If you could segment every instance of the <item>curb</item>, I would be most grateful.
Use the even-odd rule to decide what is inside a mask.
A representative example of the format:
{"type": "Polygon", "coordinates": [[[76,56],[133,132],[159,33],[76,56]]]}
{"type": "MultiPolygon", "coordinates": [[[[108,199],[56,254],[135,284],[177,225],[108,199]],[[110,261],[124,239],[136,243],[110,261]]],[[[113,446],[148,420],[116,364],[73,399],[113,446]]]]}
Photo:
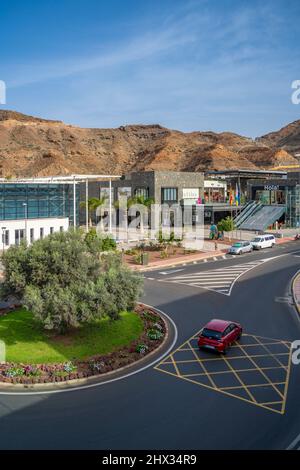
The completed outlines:
{"type": "MultiPolygon", "coordinates": [[[[209,260],[216,261],[223,259],[226,259],[225,253],[221,254],[217,254],[209,256],[193,259],[195,260],[188,260],[184,261],[184,260],[170,262],[169,264],[166,264],[158,266],[149,266],[142,268],[137,268],[133,269],[135,273],[136,272],[145,272],[149,271],[160,270],[166,268],[184,265],[189,265],[208,262],[209,260]]],[[[131,268],[132,270],[132,266],[128,266],[131,268]]]]}
{"type": "Polygon", "coordinates": [[[28,385],[18,384],[10,384],[0,382],[0,395],[13,395],[17,396],[49,394],[78,391],[103,385],[127,378],[145,370],[163,359],[173,348],[177,340],[178,334],[177,328],[175,323],[166,313],[155,307],[143,303],[142,305],[153,309],[161,316],[166,328],[166,335],[159,347],[137,361],[115,370],[104,374],[100,374],[81,379],[75,379],[60,383],[32,384],[28,385]],[[170,346],[160,355],[148,364],[146,363],[155,355],[171,342],[170,346]],[[136,364],[142,366],[126,374],[121,373],[131,368],[135,368],[136,364]],[[170,336],[170,325],[173,330],[173,337],[170,336]]]}
{"type": "Polygon", "coordinates": [[[298,314],[300,315],[300,305],[297,300],[297,297],[295,291],[295,284],[300,277],[300,269],[294,276],[292,280],[292,283],[291,288],[294,305],[296,309],[298,314]]]}

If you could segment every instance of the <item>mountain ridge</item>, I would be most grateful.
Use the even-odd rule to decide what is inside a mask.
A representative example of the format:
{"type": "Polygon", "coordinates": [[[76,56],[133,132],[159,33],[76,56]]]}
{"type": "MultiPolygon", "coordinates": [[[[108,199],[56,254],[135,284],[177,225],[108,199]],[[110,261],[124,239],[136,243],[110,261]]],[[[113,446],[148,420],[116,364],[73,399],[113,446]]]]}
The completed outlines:
{"type": "Polygon", "coordinates": [[[159,124],[136,124],[121,126],[117,128],[83,128],[64,123],[58,120],[51,120],[30,116],[10,110],[0,110],[0,177],[24,177],[95,173],[124,174],[132,171],[155,170],[193,171],[236,169],[268,169],[274,167],[295,165],[299,162],[292,153],[300,152],[300,121],[296,121],[275,132],[253,139],[230,132],[197,131],[187,132],[165,128],[159,124]]]}

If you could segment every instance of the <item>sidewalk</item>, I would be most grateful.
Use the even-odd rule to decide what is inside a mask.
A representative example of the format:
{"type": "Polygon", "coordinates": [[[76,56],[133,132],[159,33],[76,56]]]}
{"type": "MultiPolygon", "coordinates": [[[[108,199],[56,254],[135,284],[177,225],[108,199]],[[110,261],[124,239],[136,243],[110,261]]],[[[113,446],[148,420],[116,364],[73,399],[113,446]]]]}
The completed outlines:
{"type": "Polygon", "coordinates": [[[276,244],[282,244],[287,242],[294,241],[294,237],[284,237],[282,238],[276,238],[276,244]]]}
{"type": "Polygon", "coordinates": [[[292,284],[292,293],[295,305],[299,314],[300,314],[300,271],[299,271],[294,278],[292,284]]]}
{"type": "MultiPolygon", "coordinates": [[[[169,267],[174,267],[179,265],[183,265],[191,263],[196,263],[199,261],[205,261],[209,259],[223,259],[228,250],[230,244],[227,245],[218,243],[218,247],[222,248],[214,251],[200,252],[195,254],[187,255],[183,257],[161,260],[154,262],[150,263],[146,266],[140,265],[130,265],[130,268],[136,271],[142,272],[157,269],[169,267]]],[[[293,237],[284,237],[286,238],[276,239],[276,244],[281,244],[295,240],[293,237]]],[[[299,295],[300,293],[300,271],[299,273],[299,295]]],[[[299,313],[300,311],[300,294],[299,296],[299,313]]]]}

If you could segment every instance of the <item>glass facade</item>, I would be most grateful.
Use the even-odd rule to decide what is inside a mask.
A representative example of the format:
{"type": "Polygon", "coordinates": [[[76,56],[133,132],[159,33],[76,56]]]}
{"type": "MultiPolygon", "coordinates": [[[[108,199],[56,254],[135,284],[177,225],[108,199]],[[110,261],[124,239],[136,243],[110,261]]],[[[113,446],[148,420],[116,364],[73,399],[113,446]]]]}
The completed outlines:
{"type": "MultiPolygon", "coordinates": [[[[73,184],[42,184],[0,183],[0,220],[15,220],[27,218],[29,219],[46,218],[69,217],[70,226],[73,224],[73,184]]],[[[79,202],[80,198],[79,189],[77,185],[76,190],[76,206],[77,210],[76,218],[77,224],[79,221],[79,202]]]]}
{"type": "Polygon", "coordinates": [[[288,192],[287,193],[287,201],[286,208],[287,206],[286,215],[286,225],[289,227],[294,227],[292,228],[300,227],[300,185],[296,185],[293,187],[289,188],[288,192]]]}

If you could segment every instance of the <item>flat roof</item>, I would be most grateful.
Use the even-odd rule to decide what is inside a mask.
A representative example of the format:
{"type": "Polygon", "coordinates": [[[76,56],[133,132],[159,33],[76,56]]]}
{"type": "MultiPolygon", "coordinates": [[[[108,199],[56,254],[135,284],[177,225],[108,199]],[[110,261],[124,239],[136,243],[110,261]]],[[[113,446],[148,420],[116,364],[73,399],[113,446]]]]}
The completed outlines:
{"type": "Polygon", "coordinates": [[[287,175],[287,171],[272,170],[254,170],[248,169],[250,170],[242,169],[238,169],[234,170],[225,170],[205,171],[205,174],[210,175],[220,175],[225,174],[223,175],[243,174],[256,174],[256,175],[260,174],[265,175],[263,174],[268,174],[281,175],[285,176],[287,175]]]}
{"type": "Polygon", "coordinates": [[[20,178],[0,178],[0,184],[28,184],[33,183],[37,184],[66,183],[70,184],[76,182],[83,182],[91,180],[97,180],[121,178],[121,175],[79,175],[73,174],[75,175],[59,176],[40,177],[24,178],[26,177],[20,178]]]}

